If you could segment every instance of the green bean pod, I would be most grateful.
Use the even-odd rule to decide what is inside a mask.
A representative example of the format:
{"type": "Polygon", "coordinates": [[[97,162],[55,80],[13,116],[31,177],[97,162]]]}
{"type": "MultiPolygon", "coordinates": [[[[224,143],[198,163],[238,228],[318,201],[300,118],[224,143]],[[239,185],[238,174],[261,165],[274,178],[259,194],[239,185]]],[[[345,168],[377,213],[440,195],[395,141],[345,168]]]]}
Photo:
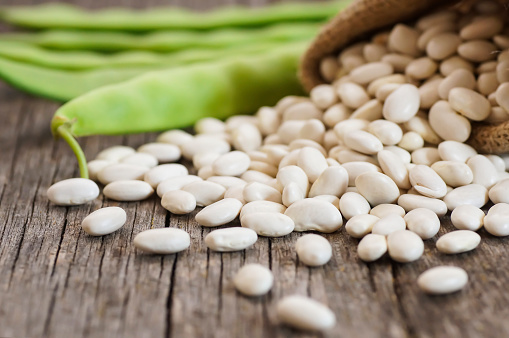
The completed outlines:
{"type": "Polygon", "coordinates": [[[1,36],[0,41],[15,41],[29,43],[42,47],[63,50],[82,50],[112,52],[130,50],[145,50],[163,52],[183,50],[193,48],[221,49],[243,45],[250,45],[279,42],[298,41],[305,39],[310,39],[315,36],[320,27],[320,23],[306,23],[292,24],[286,23],[255,29],[229,28],[207,32],[187,31],[159,31],[146,34],[136,34],[121,32],[100,32],[56,30],[37,33],[8,33],[1,36]]]}
{"type": "Polygon", "coordinates": [[[222,49],[209,50],[205,49],[194,49],[168,53],[157,53],[149,51],[128,51],[117,53],[109,54],[87,51],[56,51],[43,48],[27,43],[11,41],[0,41],[0,58],[4,58],[37,66],[66,70],[86,70],[100,68],[119,68],[119,71],[123,71],[123,68],[132,67],[163,67],[183,65],[192,63],[208,61],[228,57],[232,55],[248,55],[252,53],[257,53],[266,52],[283,44],[279,42],[277,43],[264,43],[252,45],[243,45],[222,49]]]}
{"type": "MultiPolygon", "coordinates": [[[[0,74],[0,78],[9,83],[13,86],[35,95],[58,101],[65,102],[75,98],[92,90],[103,86],[122,82],[151,71],[160,70],[191,64],[216,60],[224,58],[241,57],[265,53],[275,48],[273,43],[257,46],[248,46],[225,50],[211,51],[195,50],[169,54],[166,59],[153,53],[132,53],[126,53],[128,57],[109,55],[104,55],[100,58],[87,58],[88,52],[77,58],[68,57],[64,55],[49,59],[47,53],[30,55],[29,61],[39,61],[47,65],[58,65],[58,61],[62,61],[61,66],[67,65],[72,66],[80,60],[89,61],[91,65],[98,65],[97,61],[104,61],[104,67],[78,70],[53,69],[8,59],[1,57],[4,53],[15,57],[21,55],[15,54],[15,49],[0,49],[0,74]],[[34,60],[35,55],[40,58],[34,60]]],[[[279,44],[278,48],[282,48],[286,44],[279,44]]]]}
{"type": "Polygon", "coordinates": [[[338,11],[346,6],[350,1],[332,1],[334,2],[282,3],[259,8],[237,7],[230,6],[202,13],[176,8],[154,8],[145,10],[118,8],[105,9],[97,11],[88,11],[81,8],[65,4],[48,4],[36,6],[25,6],[4,7],[0,12],[0,18],[9,23],[19,26],[40,29],[76,29],[91,30],[144,31],[166,29],[180,29],[207,30],[228,27],[252,27],[268,25],[282,22],[323,21],[335,15],[338,11]]]}
{"type": "Polygon", "coordinates": [[[156,67],[146,67],[115,69],[106,68],[81,71],[71,71],[51,69],[0,58],[0,78],[17,88],[39,96],[63,102],[68,101],[92,90],[103,86],[128,80],[144,73],[159,69],[156,67]]]}
{"type": "Polygon", "coordinates": [[[157,53],[149,51],[129,51],[111,54],[106,54],[87,51],[58,51],[42,48],[28,43],[11,41],[0,41],[0,58],[4,58],[37,66],[67,70],[86,70],[100,68],[119,68],[119,71],[127,67],[151,67],[176,66],[219,59],[233,55],[248,55],[252,53],[259,53],[266,52],[283,44],[281,43],[267,43],[252,45],[242,45],[230,48],[210,50],[206,49],[194,49],[186,50],[170,53],[157,53]]]}
{"type": "Polygon", "coordinates": [[[81,136],[97,134],[118,134],[148,132],[190,126],[199,119],[208,116],[223,119],[234,114],[253,113],[259,106],[276,104],[277,100],[286,95],[296,95],[304,93],[297,78],[298,61],[306,46],[301,43],[291,46],[286,46],[266,54],[244,58],[234,58],[206,64],[199,64],[157,72],[152,72],[122,83],[99,88],[69,102],[58,109],[53,118],[51,128],[55,136],[64,137],[77,156],[82,177],[87,177],[85,156],[72,136],[81,136]]]}

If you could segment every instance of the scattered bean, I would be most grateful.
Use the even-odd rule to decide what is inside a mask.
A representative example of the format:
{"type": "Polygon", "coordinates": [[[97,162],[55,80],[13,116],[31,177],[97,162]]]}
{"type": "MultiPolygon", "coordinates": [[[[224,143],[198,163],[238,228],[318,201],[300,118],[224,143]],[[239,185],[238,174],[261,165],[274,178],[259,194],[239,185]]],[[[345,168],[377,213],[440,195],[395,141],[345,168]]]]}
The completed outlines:
{"type": "Polygon", "coordinates": [[[293,294],[292,296],[288,296],[279,301],[277,305],[277,313],[279,320],[283,323],[296,328],[307,330],[323,331],[333,328],[336,323],[336,319],[334,313],[326,306],[310,298],[293,294]]]}
{"type": "Polygon", "coordinates": [[[146,252],[156,254],[167,254],[176,253],[187,249],[190,245],[190,236],[186,231],[175,228],[161,228],[157,229],[152,229],[143,231],[136,235],[132,243],[139,249],[146,252]]]}
{"type": "Polygon", "coordinates": [[[96,210],[83,219],[81,226],[84,231],[93,236],[101,236],[109,234],[114,232],[119,229],[125,224],[126,220],[126,212],[122,208],[116,207],[107,207],[96,210]]]}
{"type": "Polygon", "coordinates": [[[254,230],[246,228],[234,227],[230,228],[214,230],[207,235],[204,240],[207,247],[214,251],[221,252],[228,252],[244,250],[251,246],[257,241],[258,237],[254,230]]]}
{"type": "Polygon", "coordinates": [[[316,266],[320,266],[325,264],[331,259],[332,255],[332,248],[328,240],[321,236],[314,234],[306,234],[298,239],[296,242],[295,247],[299,260],[306,265],[315,267],[316,266]]]}
{"type": "Polygon", "coordinates": [[[72,205],[80,205],[93,200],[99,196],[99,188],[96,183],[91,180],[82,178],[72,178],[57,182],[48,188],[47,193],[47,197],[53,204],[65,206],[72,205]]]}
{"type": "Polygon", "coordinates": [[[458,267],[450,266],[439,266],[427,270],[419,276],[417,283],[420,288],[427,293],[436,295],[452,293],[460,290],[465,286],[468,281],[468,275],[464,270],[458,267]]]}

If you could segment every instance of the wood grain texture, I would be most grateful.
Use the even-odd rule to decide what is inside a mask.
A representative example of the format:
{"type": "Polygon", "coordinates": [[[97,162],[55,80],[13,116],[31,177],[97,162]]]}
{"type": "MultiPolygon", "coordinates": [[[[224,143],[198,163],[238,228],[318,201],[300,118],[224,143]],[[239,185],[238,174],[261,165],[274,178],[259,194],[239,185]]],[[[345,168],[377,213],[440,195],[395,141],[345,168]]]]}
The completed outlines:
{"type": "MultiPolygon", "coordinates": [[[[58,104],[29,96],[0,83],[0,280],[0,337],[344,337],[509,337],[509,294],[508,243],[506,238],[494,238],[481,229],[482,243],[474,252],[453,256],[439,254],[435,247],[436,238],[427,241],[424,257],[412,264],[399,264],[385,258],[376,263],[364,264],[356,255],[357,240],[350,238],[343,229],[325,236],[333,245],[333,258],[325,267],[309,268],[299,262],[293,249],[298,233],[281,238],[260,238],[253,248],[240,252],[222,254],[208,251],[202,242],[211,229],[200,227],[194,220],[195,213],[185,216],[171,215],[162,208],[157,197],[134,203],[120,203],[101,198],[89,204],[77,207],[57,207],[48,202],[45,192],[53,182],[79,175],[72,151],[62,142],[54,142],[49,130],[49,122],[58,104]],[[337,316],[337,327],[324,334],[301,333],[278,324],[275,314],[275,304],[281,297],[295,293],[307,295],[330,306],[337,316]],[[178,227],[190,232],[192,243],[190,249],[178,254],[163,256],[142,254],[133,248],[132,239],[140,231],[160,227],[178,227]],[[463,291],[448,296],[432,297],[424,295],[416,286],[416,277],[425,269],[442,264],[462,266],[469,273],[470,281],[463,291]],[[232,278],[242,264],[256,262],[271,268],[275,277],[275,286],[265,297],[253,298],[241,296],[233,289],[232,278]],[[104,206],[120,206],[126,210],[128,217],[126,225],[116,233],[99,238],[89,236],[80,229],[81,220],[92,211],[104,206]]],[[[121,137],[87,137],[80,140],[88,158],[92,158],[102,149],[110,145],[123,144],[135,147],[155,139],[155,133],[121,137]]],[[[116,4],[139,7],[141,2],[131,1],[78,1],[82,5],[93,8],[116,4]]],[[[172,3],[203,9],[234,1],[182,1],[172,3]]],[[[449,219],[445,217],[440,235],[452,230],[449,219]]],[[[164,1],[146,1],[143,6],[159,4],[164,1]]],[[[252,0],[250,5],[263,5],[264,1],[252,0]]],[[[31,3],[27,1],[11,0],[11,4],[31,3]]]]}

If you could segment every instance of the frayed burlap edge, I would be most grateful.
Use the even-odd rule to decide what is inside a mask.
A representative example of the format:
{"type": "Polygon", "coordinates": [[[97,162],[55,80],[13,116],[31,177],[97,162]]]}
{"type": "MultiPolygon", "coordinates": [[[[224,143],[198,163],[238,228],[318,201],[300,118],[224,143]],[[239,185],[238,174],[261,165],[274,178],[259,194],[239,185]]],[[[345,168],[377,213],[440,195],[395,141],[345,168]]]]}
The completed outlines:
{"type": "MultiPolygon", "coordinates": [[[[357,0],[340,13],[326,25],[312,42],[302,59],[299,72],[299,78],[305,89],[309,92],[313,87],[326,82],[321,76],[319,69],[321,60],[325,57],[336,54],[344,47],[354,42],[363,36],[376,31],[381,28],[411,19],[433,8],[453,4],[459,2],[452,0],[357,0]]],[[[509,121],[498,124],[488,125],[477,123],[473,125],[471,136],[467,142],[480,152],[485,153],[500,153],[509,152],[509,121]]],[[[507,1],[500,0],[500,2],[507,3],[507,1]]],[[[476,1],[467,1],[471,3],[476,1]]]]}

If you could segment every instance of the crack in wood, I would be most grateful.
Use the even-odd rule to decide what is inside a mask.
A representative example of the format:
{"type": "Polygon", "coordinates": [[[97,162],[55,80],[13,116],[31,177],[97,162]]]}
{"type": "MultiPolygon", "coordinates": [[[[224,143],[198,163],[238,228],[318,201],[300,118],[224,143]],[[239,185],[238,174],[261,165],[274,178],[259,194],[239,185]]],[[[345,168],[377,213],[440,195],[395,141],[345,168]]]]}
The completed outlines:
{"type": "Polygon", "coordinates": [[[175,256],[172,268],[170,280],[170,285],[168,294],[166,302],[166,315],[165,330],[164,330],[166,338],[170,338],[172,335],[172,315],[173,301],[173,297],[175,281],[176,270],[178,258],[178,252],[175,256]]]}
{"type": "Polygon", "coordinates": [[[370,284],[372,292],[376,294],[377,290],[375,279],[375,275],[374,277],[375,272],[373,270],[373,264],[377,264],[375,263],[366,263],[368,271],[369,280],[369,284],[370,284]]]}
{"type": "Polygon", "coordinates": [[[219,284],[217,292],[218,298],[217,319],[218,323],[219,321],[220,323],[222,314],[223,298],[223,270],[224,266],[223,261],[223,253],[220,253],[220,265],[219,280],[219,284]]]}
{"type": "Polygon", "coordinates": [[[403,302],[403,293],[401,289],[401,286],[398,281],[398,275],[397,271],[398,267],[398,263],[391,261],[391,268],[393,284],[394,295],[396,296],[397,308],[399,313],[402,318],[402,322],[405,328],[405,330],[408,334],[408,336],[413,337],[415,336],[415,330],[411,324],[407,313],[404,307],[403,302]]]}
{"type": "Polygon", "coordinates": [[[51,296],[50,305],[49,304],[47,315],[44,324],[42,337],[50,337],[49,333],[51,320],[53,315],[56,301],[56,295],[58,288],[59,283],[56,283],[51,296]]]}
{"type": "Polygon", "coordinates": [[[29,224],[31,219],[32,219],[35,208],[35,201],[37,197],[37,192],[40,187],[41,179],[42,178],[39,178],[38,183],[33,196],[31,203],[31,209],[30,213],[27,217],[23,225],[19,243],[18,244],[17,248],[11,268],[10,278],[9,281],[8,285],[8,289],[10,289],[11,284],[14,274],[16,266],[17,263],[20,255],[24,240],[27,227],[29,224]]]}
{"type": "Polygon", "coordinates": [[[66,210],[65,218],[61,233],[58,245],[57,250],[51,271],[50,277],[53,277],[55,273],[57,263],[61,247],[65,233],[66,228],[68,223],[67,217],[67,213],[68,211],[66,210]]]}

